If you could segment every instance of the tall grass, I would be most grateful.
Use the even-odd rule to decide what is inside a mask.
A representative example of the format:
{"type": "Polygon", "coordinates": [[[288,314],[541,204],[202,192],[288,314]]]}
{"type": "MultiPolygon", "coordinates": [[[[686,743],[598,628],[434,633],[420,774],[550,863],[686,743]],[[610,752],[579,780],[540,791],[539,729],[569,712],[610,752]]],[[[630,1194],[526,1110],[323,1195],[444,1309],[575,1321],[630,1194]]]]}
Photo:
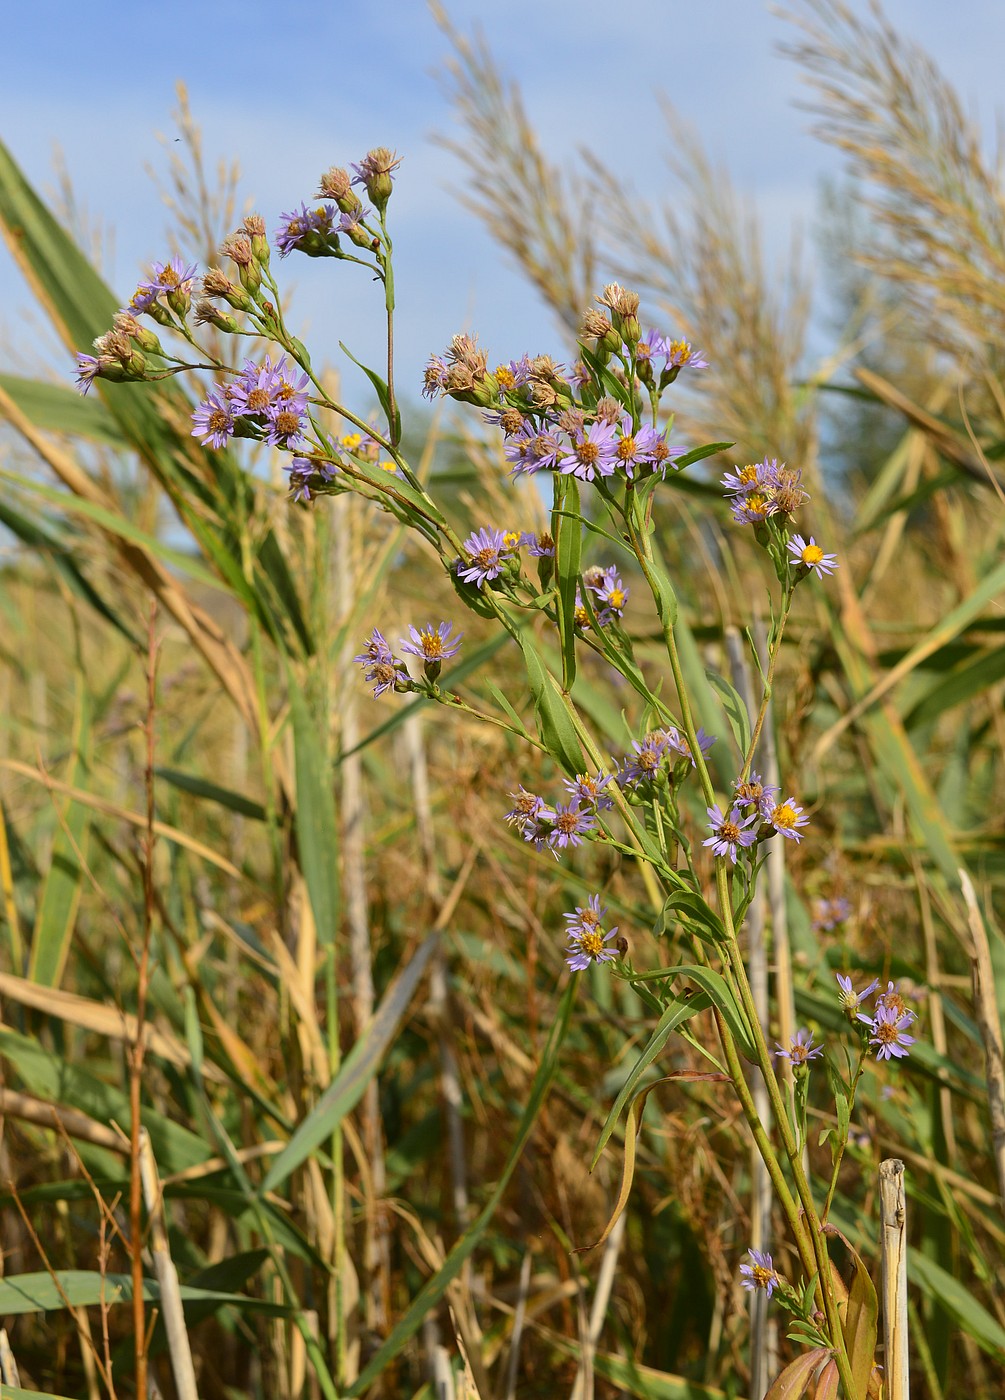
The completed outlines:
{"type": "MultiPolygon", "coordinates": [[[[349,659],[372,626],[441,615],[449,594],[397,520],[355,497],[294,509],[260,465],[197,447],[188,432],[189,399],[173,380],[81,400],[65,385],[2,375],[4,565],[0,790],[4,1117],[1,1309],[22,1385],[59,1396],[129,1395],[177,1386],[177,1320],[154,1256],[173,1258],[199,1396],[627,1394],[673,1400],[745,1393],[749,1327],[735,1268],[750,1239],[750,1154],[743,1122],[715,1084],[690,1078],[716,1034],[700,1017],[659,1068],[682,1074],[649,1096],[625,1224],[592,1254],[619,1188],[624,1122],[591,1174],[594,1144],[641,1047],[635,993],[598,975],[573,1011],[556,931],[561,910],[600,881],[640,968],[664,961],[660,909],[635,866],[612,850],[561,864],[500,833],[512,788],[553,772],[537,751],[460,714],[432,724],[420,700],[373,705],[349,659]],[[154,1194],[141,1205],[140,1144],[148,1141],[154,1194]]],[[[909,383],[860,365],[857,341],[806,370],[806,279],[780,287],[759,256],[756,227],[693,138],[673,142],[694,219],[658,216],[596,163],[572,177],[552,167],[491,55],[456,34],[452,83],[476,208],[570,331],[602,275],[623,272],[714,361],[678,422],[695,439],[734,437],[734,459],[783,454],[815,478],[812,527],[842,552],[836,593],[799,594],[776,680],[772,739],[792,786],[813,797],[816,842],[776,869],[767,912],[773,978],[790,945],[796,1020],[838,1030],[832,972],[858,969],[914,985],[925,1030],[908,1075],[866,1074],[831,1218],[878,1271],[877,1164],[893,1154],[906,1162],[915,1393],[994,1397],[1004,1377],[1003,1210],[994,1037],[1005,1007],[1005,951],[996,911],[1003,875],[1002,390],[997,367],[1002,191],[935,69],[908,60],[884,24],[807,2],[796,57],[817,84],[824,135],[851,152],[883,246],[846,250],[904,289],[914,327],[938,325],[909,383]],[[821,407],[841,392],[884,406],[899,441],[836,491],[819,450],[821,407]],[[603,249],[583,234],[586,198],[626,212],[603,249]],[[852,912],[838,933],[813,929],[814,901],[844,897],[852,912]]],[[[764,588],[762,560],[730,531],[717,489],[687,478],[656,514],[660,550],[680,589],[682,648],[690,680],[715,711],[706,671],[732,675],[728,641],[764,588]]],[[[104,331],[117,299],[0,147],[0,227],[67,350],[104,331]]],[[[540,502],[511,492],[495,446],[435,423],[419,460],[458,531],[503,508],[513,529],[539,526],[540,502]]],[[[171,172],[179,246],[211,248],[228,226],[234,181],[209,182],[188,110],[181,131],[193,164],[171,172]]],[[[602,746],[621,754],[641,721],[640,704],[587,655],[575,694],[602,746]]],[[[512,694],[532,734],[531,705],[494,633],[471,616],[462,678],[476,708],[512,694]]],[[[633,621],[638,657],[656,665],[660,633],[655,615],[633,621]]],[[[814,1130],[834,1125],[811,1100],[814,1130]]]]}

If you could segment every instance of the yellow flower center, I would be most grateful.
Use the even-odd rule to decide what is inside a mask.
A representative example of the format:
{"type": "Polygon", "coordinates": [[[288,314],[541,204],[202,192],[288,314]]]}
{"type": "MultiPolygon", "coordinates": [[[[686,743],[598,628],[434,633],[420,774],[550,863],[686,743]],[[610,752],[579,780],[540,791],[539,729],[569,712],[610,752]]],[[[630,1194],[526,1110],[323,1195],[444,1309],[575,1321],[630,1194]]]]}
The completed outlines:
{"type": "Polygon", "coordinates": [[[819,546],[812,544],[805,547],[801,554],[801,558],[804,563],[810,566],[817,564],[822,560],[824,552],[819,546]]]}
{"type": "Polygon", "coordinates": [[[626,595],[623,590],[615,588],[609,593],[607,601],[614,609],[622,609],[626,601],[626,595]]]}
{"type": "Polygon", "coordinates": [[[761,1265],[756,1263],[752,1266],[751,1275],[756,1287],[766,1289],[775,1278],[777,1273],[772,1269],[768,1269],[761,1265]]]}
{"type": "Polygon", "coordinates": [[[500,365],[494,369],[494,376],[501,387],[508,390],[515,386],[515,377],[512,371],[506,366],[500,365]]]}
{"type": "Polygon", "coordinates": [[[753,485],[758,480],[758,465],[754,464],[748,464],[741,468],[738,474],[739,482],[741,486],[753,485]]]}
{"type": "Polygon", "coordinates": [[[621,437],[621,439],[618,444],[617,451],[617,455],[620,460],[625,461],[633,459],[636,454],[636,439],[632,436],[621,437]]]}
{"type": "Polygon", "coordinates": [[[362,438],[360,434],[356,433],[347,435],[341,438],[340,444],[344,449],[352,452],[357,450],[361,444],[362,438]]]}
{"type": "Polygon", "coordinates": [[[511,531],[506,531],[503,538],[504,546],[507,550],[516,549],[519,544],[520,537],[519,532],[511,531]]]}
{"type": "Polygon", "coordinates": [[[718,831],[718,836],[723,840],[729,843],[735,842],[739,839],[740,833],[740,828],[733,822],[727,819],[720,824],[718,831]]]}
{"type": "Polygon", "coordinates": [[[784,803],[775,807],[772,814],[772,824],[777,827],[782,827],[790,829],[794,827],[799,816],[789,803],[784,803]]]}
{"type": "Polygon", "coordinates": [[[396,463],[389,459],[385,459],[379,462],[380,468],[386,472],[390,473],[394,473],[397,469],[396,463]]]}
{"type": "Polygon", "coordinates": [[[425,659],[437,659],[443,656],[443,641],[438,632],[424,629],[420,633],[420,643],[425,659]]]}
{"type": "Polygon", "coordinates": [[[583,439],[577,446],[577,453],[581,462],[587,465],[593,465],[599,458],[599,449],[596,444],[591,441],[583,439]]]}
{"type": "Polygon", "coordinates": [[[576,941],[583,952],[594,958],[598,957],[603,950],[603,936],[597,931],[579,933],[576,941]]]}
{"type": "Polygon", "coordinates": [[[256,388],[249,393],[246,400],[248,411],[253,413],[262,412],[266,409],[269,403],[269,396],[267,391],[260,388],[256,388]]]}

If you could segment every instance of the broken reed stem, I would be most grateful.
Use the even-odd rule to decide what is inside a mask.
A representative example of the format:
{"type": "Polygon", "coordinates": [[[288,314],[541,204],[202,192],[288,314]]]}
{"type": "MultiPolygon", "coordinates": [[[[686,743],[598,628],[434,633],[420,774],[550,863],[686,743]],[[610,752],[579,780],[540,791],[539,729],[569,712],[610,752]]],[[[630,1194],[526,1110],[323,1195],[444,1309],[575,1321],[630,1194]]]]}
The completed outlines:
{"type": "Polygon", "coordinates": [[[983,1037],[985,1053],[988,1103],[992,1130],[992,1149],[996,1165],[1001,1206],[1005,1213],[1005,1052],[995,990],[995,980],[987,934],[972,882],[967,872],[961,868],[958,872],[967,909],[969,927],[973,943],[971,959],[974,1011],[983,1037]]]}
{"type": "Polygon", "coordinates": [[[898,1159],[886,1159],[879,1166],[884,1350],[884,1400],[909,1400],[906,1195],[904,1187],[904,1163],[898,1159]]]}
{"type": "Polygon", "coordinates": [[[173,1376],[179,1400],[199,1400],[193,1361],[184,1315],[178,1276],[170,1251],[164,1211],[162,1190],[147,1128],[140,1128],[139,1158],[143,1195],[150,1227],[150,1238],[153,1268],[159,1285],[161,1315],[164,1321],[173,1376]]]}

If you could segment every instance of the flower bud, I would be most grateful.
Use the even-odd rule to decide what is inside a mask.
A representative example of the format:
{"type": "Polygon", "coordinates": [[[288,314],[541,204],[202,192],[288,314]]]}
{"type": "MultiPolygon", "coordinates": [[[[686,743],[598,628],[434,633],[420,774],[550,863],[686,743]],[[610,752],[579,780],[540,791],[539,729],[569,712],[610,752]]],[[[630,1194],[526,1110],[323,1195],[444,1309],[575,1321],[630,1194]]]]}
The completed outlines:
{"type": "Polygon", "coordinates": [[[352,184],[364,184],[369,198],[380,213],[383,213],[392,192],[393,172],[400,163],[400,159],[386,147],[378,147],[371,150],[360,164],[352,166],[357,174],[352,184]]]}
{"type": "Polygon", "coordinates": [[[119,311],[113,319],[113,329],[124,334],[134,340],[139,348],[150,353],[163,353],[161,345],[158,338],[154,332],[140,322],[128,312],[119,311]]]}
{"type": "Polygon", "coordinates": [[[225,333],[237,333],[238,325],[235,319],[218,309],[215,304],[206,298],[201,298],[196,302],[194,316],[196,324],[210,324],[225,333]]]}
{"type": "Polygon", "coordinates": [[[245,311],[253,310],[254,302],[243,289],[231,281],[221,269],[210,268],[203,277],[203,290],[207,297],[223,297],[233,308],[245,311]]]}
{"type": "Polygon", "coordinates": [[[251,214],[246,217],[242,226],[242,231],[250,241],[252,254],[262,265],[268,265],[270,254],[270,249],[266,234],[265,220],[259,214],[251,214]]]}
{"type": "Polygon", "coordinates": [[[357,215],[362,209],[361,202],[351,187],[352,181],[347,171],[340,167],[331,167],[321,178],[318,191],[318,197],[332,200],[343,214],[357,215]]]}

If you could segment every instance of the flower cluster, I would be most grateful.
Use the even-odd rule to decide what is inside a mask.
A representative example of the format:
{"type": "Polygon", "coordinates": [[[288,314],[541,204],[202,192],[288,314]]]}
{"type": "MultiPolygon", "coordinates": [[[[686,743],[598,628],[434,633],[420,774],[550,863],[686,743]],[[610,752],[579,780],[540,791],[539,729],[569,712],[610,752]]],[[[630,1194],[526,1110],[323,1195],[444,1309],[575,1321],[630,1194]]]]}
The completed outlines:
{"type": "Polygon", "coordinates": [[[800,841],[809,818],[792,796],[780,802],[776,799],[780,788],[764,784],[759,774],[751,771],[749,778],[734,782],[734,795],[728,811],[717,804],[707,809],[711,834],[702,844],[710,848],[715,856],[728,859],[735,865],[738,850],[754,845],[758,840],[775,832],[790,840],[800,841]]]}
{"type": "Polygon", "coordinates": [[[263,438],[270,445],[292,449],[304,444],[308,397],[306,392],[309,381],[307,374],[288,369],[285,355],[273,364],[268,354],[260,365],[248,359],[236,380],[213,390],[194,412],[192,433],[205,445],[220,449],[236,434],[263,438]]]}
{"type": "Polygon", "coordinates": [[[837,973],[836,978],[838,983],[840,1004],[846,1015],[854,1022],[860,1023],[867,1029],[869,1045],[875,1048],[877,1059],[905,1058],[916,1038],[907,1033],[918,1017],[907,1004],[902,994],[893,981],[889,981],[886,989],[877,997],[872,1015],[860,1010],[861,1004],[879,987],[879,979],[875,979],[861,991],[855,991],[850,977],[837,973]]]}
{"type": "Polygon", "coordinates": [[[628,481],[663,476],[688,449],[669,444],[668,435],[653,423],[643,423],[636,409],[627,409],[632,396],[611,397],[612,379],[602,379],[603,367],[613,358],[617,361],[614,388],[646,385],[655,399],[685,369],[707,368],[705,358],[686,341],[671,339],[652,329],[643,337],[638,320],[639,297],[612,283],[597,300],[604,309],[587,312],[581,332],[584,357],[569,370],[546,355],[529,356],[489,369],[487,355],[472,336],[456,335],[443,355],[431,357],[425,369],[423,393],[426,397],[446,396],[481,407],[487,422],[502,429],[505,438],[504,455],[514,477],[549,472],[592,483],[616,476],[628,481]]]}
{"type": "MultiPolygon", "coordinates": [[[[632,741],[632,752],[626,755],[618,770],[617,777],[619,785],[629,789],[640,784],[656,782],[664,773],[663,760],[668,757],[670,766],[674,766],[682,760],[696,768],[695,759],[686,736],[676,726],[666,729],[658,728],[648,732],[642,741],[632,741]]],[[[707,755],[716,741],[715,736],[707,735],[702,727],[696,733],[699,749],[703,757],[707,755]]]]}
{"type": "Polygon", "coordinates": [[[574,779],[563,779],[570,800],[548,806],[543,798],[520,787],[511,795],[513,805],[503,818],[516,829],[525,840],[539,850],[547,848],[557,855],[560,850],[581,845],[583,837],[597,829],[596,813],[612,808],[614,804],[606,790],[611,781],[611,775],[599,773],[595,775],[580,774],[574,779]]]}
{"type": "Polygon", "coordinates": [[[601,963],[614,960],[618,955],[617,949],[607,947],[618,931],[617,925],[605,933],[603,925],[607,910],[601,907],[599,894],[590,895],[586,908],[576,906],[575,912],[562,915],[567,925],[568,949],[567,964],[575,971],[583,971],[593,962],[601,963]]]}
{"type": "MultiPolygon", "coordinates": [[[[352,659],[364,668],[366,682],[374,685],[375,699],[389,690],[407,692],[423,689],[411,677],[404,662],[394,655],[384,636],[375,627],[362,652],[352,659]]],[[[421,629],[409,624],[410,640],[399,639],[399,650],[422,659],[425,679],[433,684],[438,677],[443,661],[451,658],[458,653],[463,634],[452,635],[452,624],[442,621],[436,625],[429,623],[421,629]]]]}
{"type": "Polygon", "coordinates": [[[856,1018],[870,1030],[869,1044],[876,1048],[877,1059],[905,1058],[909,1053],[909,1047],[915,1043],[915,1037],[906,1033],[917,1019],[916,1013],[908,1007],[901,993],[893,981],[889,981],[886,990],[877,997],[873,1017],[860,1012],[856,1018]]]}
{"type": "Polygon", "coordinates": [[[821,579],[833,573],[838,566],[836,555],[825,553],[811,535],[808,541],[799,533],[788,537],[786,529],[790,516],[810,498],[803,485],[801,470],[787,468],[785,463],[765,457],[761,462],[746,465],[726,474],[721,482],[735,522],[760,527],[771,519],[780,525],[780,539],[784,541],[784,553],[795,566],[797,580],[813,572],[821,579]]]}

